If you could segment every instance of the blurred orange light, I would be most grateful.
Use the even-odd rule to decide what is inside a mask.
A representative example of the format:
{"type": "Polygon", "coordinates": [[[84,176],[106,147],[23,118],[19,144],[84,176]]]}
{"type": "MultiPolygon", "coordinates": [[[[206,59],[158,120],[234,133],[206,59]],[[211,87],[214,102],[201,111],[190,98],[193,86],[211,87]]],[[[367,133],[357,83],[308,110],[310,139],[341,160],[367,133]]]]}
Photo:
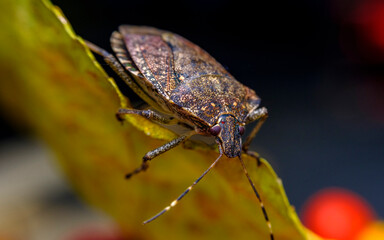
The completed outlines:
{"type": "Polygon", "coordinates": [[[384,239],[384,222],[374,222],[370,224],[358,235],[357,240],[379,240],[384,239]]]}
{"type": "Polygon", "coordinates": [[[338,188],[329,188],[321,191],[312,196],[307,202],[302,212],[302,219],[304,224],[310,229],[322,237],[340,240],[354,240],[361,231],[375,219],[374,213],[369,205],[361,197],[356,194],[346,190],[338,188]]]}

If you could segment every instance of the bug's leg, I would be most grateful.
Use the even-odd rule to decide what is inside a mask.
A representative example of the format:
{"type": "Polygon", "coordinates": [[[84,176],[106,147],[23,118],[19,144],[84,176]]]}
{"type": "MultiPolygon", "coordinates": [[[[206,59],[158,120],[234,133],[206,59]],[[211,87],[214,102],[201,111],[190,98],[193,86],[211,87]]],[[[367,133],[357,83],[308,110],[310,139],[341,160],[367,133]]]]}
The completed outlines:
{"type": "Polygon", "coordinates": [[[248,153],[248,149],[251,142],[267,118],[268,117],[268,113],[267,109],[263,107],[263,108],[256,109],[255,111],[251,112],[247,119],[248,124],[249,123],[258,120],[257,124],[256,125],[251,132],[244,143],[242,147],[244,152],[248,153]]]}
{"type": "Polygon", "coordinates": [[[187,135],[182,135],[179,137],[155,149],[149,152],[144,155],[143,160],[141,166],[137,168],[133,171],[125,176],[128,179],[134,175],[146,170],[148,167],[148,161],[149,161],[159,155],[177,146],[181,143],[188,139],[191,135],[192,134],[185,134],[187,135]]]}
{"type": "MultiPolygon", "coordinates": [[[[143,160],[141,166],[136,169],[130,173],[126,175],[126,178],[130,178],[131,176],[146,170],[148,167],[148,161],[165,152],[177,146],[186,140],[195,133],[191,131],[187,133],[149,152],[144,155],[143,160]]],[[[150,110],[142,110],[132,109],[120,108],[116,114],[117,118],[122,121],[123,120],[122,116],[128,114],[137,114],[147,118],[155,122],[163,124],[171,124],[178,123],[178,120],[172,117],[166,117],[154,111],[150,110]]]]}
{"type": "Polygon", "coordinates": [[[133,81],[130,77],[125,71],[124,69],[115,57],[110,53],[103,49],[88,41],[84,40],[89,49],[103,57],[105,61],[118,75],[125,80],[128,79],[129,82],[133,82],[133,81]]]}
{"type": "MultiPolygon", "coordinates": [[[[189,138],[194,132],[192,131],[179,137],[149,152],[144,155],[143,160],[141,166],[136,169],[130,173],[126,175],[126,178],[130,178],[131,176],[146,170],[148,167],[148,161],[165,152],[177,146],[189,138]]],[[[168,118],[154,111],[150,110],[142,110],[132,109],[120,108],[116,114],[117,118],[122,121],[123,120],[122,116],[128,114],[137,114],[147,118],[155,122],[165,124],[173,124],[179,122],[173,117],[168,118]]]]}
{"type": "Polygon", "coordinates": [[[165,124],[175,124],[179,121],[178,120],[172,117],[166,117],[156,112],[149,109],[145,110],[141,110],[124,108],[120,108],[116,114],[116,116],[119,121],[123,121],[124,120],[122,117],[123,115],[130,114],[135,114],[140,115],[148,119],[158,123],[165,124]]]}

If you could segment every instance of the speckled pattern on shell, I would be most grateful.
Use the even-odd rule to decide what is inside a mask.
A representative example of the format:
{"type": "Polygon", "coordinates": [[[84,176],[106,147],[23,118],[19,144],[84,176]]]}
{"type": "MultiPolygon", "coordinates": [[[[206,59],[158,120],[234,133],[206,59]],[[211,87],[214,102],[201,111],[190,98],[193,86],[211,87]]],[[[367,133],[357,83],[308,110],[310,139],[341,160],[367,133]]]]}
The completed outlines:
{"type": "Polygon", "coordinates": [[[183,121],[192,123],[202,132],[206,132],[211,126],[215,125],[219,116],[223,114],[232,114],[240,124],[245,124],[246,118],[249,112],[257,107],[260,100],[253,90],[240,83],[229,74],[222,65],[202,49],[179,35],[149,27],[122,25],[119,29],[127,49],[134,64],[130,64],[130,68],[126,68],[129,72],[134,65],[143,76],[141,86],[145,85],[147,94],[159,102],[166,112],[171,112],[183,121]]]}

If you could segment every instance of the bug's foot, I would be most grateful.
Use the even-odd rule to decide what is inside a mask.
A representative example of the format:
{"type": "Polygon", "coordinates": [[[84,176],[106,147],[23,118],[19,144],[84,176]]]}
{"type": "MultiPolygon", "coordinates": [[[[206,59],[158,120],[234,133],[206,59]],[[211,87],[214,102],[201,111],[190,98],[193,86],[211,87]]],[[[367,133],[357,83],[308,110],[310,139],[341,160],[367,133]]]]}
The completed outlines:
{"type": "Polygon", "coordinates": [[[259,157],[256,158],[257,162],[257,166],[260,167],[261,166],[261,162],[259,157]]]}
{"type": "Polygon", "coordinates": [[[136,169],[132,172],[125,175],[125,178],[128,179],[129,179],[134,175],[146,170],[149,167],[147,163],[143,163],[140,167],[136,169]]]}
{"type": "Polygon", "coordinates": [[[130,179],[132,177],[133,173],[130,173],[125,175],[125,179],[130,179]]]}
{"type": "Polygon", "coordinates": [[[257,163],[258,168],[261,164],[261,161],[258,153],[251,151],[247,150],[243,152],[247,153],[246,154],[256,159],[257,163]]]}
{"type": "Polygon", "coordinates": [[[115,116],[118,121],[123,125],[125,120],[122,115],[123,114],[117,113],[116,112],[115,116]]]}

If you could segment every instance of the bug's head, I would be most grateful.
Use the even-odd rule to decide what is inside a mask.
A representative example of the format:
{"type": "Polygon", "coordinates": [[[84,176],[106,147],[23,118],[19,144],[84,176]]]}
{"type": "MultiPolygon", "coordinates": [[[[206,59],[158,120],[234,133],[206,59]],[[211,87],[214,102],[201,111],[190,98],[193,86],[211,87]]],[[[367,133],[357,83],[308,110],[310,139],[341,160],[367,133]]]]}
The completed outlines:
{"type": "Polygon", "coordinates": [[[224,153],[227,157],[232,158],[240,156],[242,149],[242,142],[241,137],[244,133],[244,127],[240,125],[239,121],[232,115],[228,114],[222,114],[218,119],[217,124],[210,128],[210,133],[217,138],[222,147],[224,153]]]}

